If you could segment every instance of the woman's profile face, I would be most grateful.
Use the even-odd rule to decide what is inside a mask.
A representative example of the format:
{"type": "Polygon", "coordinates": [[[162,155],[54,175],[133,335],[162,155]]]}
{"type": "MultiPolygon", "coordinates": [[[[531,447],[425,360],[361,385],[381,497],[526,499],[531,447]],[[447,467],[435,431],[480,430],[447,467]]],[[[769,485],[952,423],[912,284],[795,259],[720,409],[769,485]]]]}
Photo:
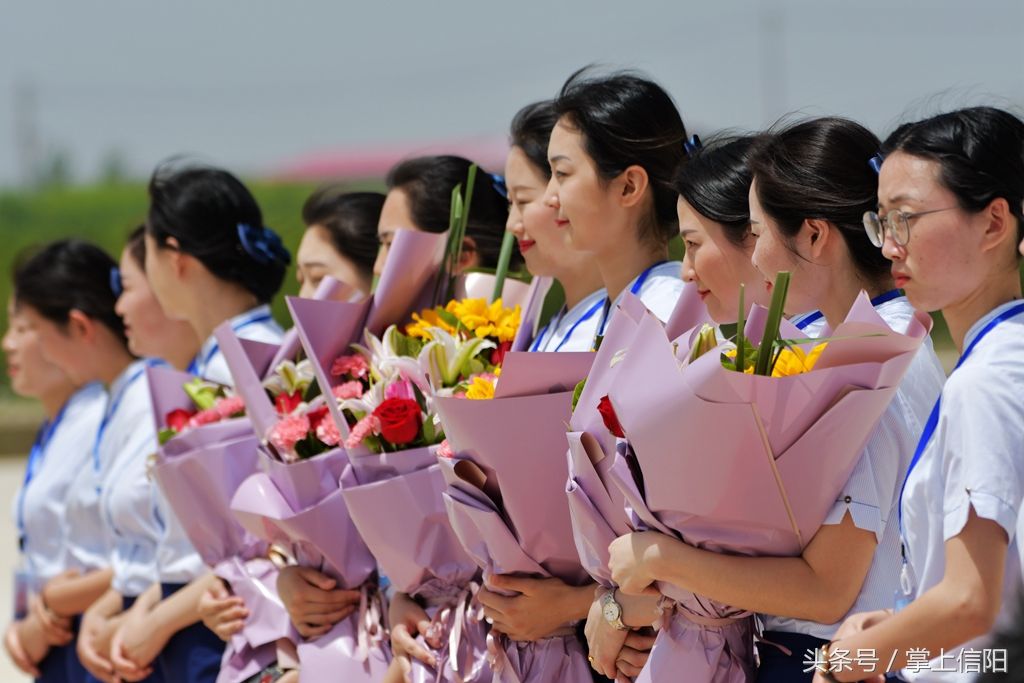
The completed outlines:
{"type": "Polygon", "coordinates": [[[296,263],[296,273],[300,287],[299,297],[311,298],[324,278],[329,276],[351,289],[368,293],[369,286],[353,261],[342,254],[336,249],[326,228],[317,224],[308,227],[304,233],[297,252],[296,263]]]}

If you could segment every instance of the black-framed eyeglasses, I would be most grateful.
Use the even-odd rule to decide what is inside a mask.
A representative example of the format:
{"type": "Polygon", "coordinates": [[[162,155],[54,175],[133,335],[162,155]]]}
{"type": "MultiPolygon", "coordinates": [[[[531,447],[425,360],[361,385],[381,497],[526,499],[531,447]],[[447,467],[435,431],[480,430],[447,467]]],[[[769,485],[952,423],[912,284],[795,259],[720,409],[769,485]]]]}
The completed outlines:
{"type": "Polygon", "coordinates": [[[886,231],[890,234],[897,245],[904,246],[908,243],[910,236],[910,220],[926,215],[960,208],[956,206],[910,213],[895,209],[883,215],[873,211],[865,212],[862,219],[864,228],[871,242],[877,247],[881,248],[884,244],[886,231]]]}

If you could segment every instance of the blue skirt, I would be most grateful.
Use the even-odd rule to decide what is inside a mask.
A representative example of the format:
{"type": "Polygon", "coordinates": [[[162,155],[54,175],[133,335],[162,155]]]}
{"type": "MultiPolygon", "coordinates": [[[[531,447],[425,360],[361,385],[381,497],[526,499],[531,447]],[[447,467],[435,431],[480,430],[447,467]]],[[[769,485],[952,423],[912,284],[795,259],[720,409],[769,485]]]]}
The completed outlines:
{"type": "MultiPolygon", "coordinates": [[[[219,673],[223,654],[226,644],[203,624],[198,622],[176,633],[168,642],[154,664],[154,670],[160,674],[163,681],[178,683],[214,683],[219,673]]],[[[185,584],[162,584],[162,594],[165,599],[181,588],[185,584]]]]}
{"type": "Polygon", "coordinates": [[[816,659],[813,652],[829,642],[828,641],[804,634],[768,631],[763,634],[763,640],[770,642],[757,644],[760,661],[756,681],[758,683],[811,683],[815,672],[813,665],[816,659]],[[778,644],[790,650],[791,654],[787,654],[770,643],[778,644]]]}

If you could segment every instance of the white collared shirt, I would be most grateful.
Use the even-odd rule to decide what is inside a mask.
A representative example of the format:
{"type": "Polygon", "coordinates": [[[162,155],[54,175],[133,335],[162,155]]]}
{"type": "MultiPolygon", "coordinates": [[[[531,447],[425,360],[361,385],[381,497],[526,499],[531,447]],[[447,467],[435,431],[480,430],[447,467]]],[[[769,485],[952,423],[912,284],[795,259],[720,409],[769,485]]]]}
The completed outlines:
{"type": "MultiPolygon", "coordinates": [[[[1001,607],[994,630],[1005,629],[1013,620],[1021,579],[1021,559],[1018,553],[1019,540],[1015,538],[1024,490],[1024,314],[1003,322],[982,339],[959,368],[951,374],[943,390],[938,421],[934,435],[908,478],[903,499],[903,528],[916,598],[940,583],[945,573],[945,543],[963,530],[972,507],[978,517],[995,521],[1006,531],[1010,542],[1003,579],[1001,607]]],[[[992,634],[983,635],[946,654],[946,661],[932,660],[932,669],[946,668],[954,671],[901,672],[910,681],[974,681],[975,675],[956,672],[956,655],[964,649],[982,650],[992,646],[992,634]]],[[[996,308],[972,326],[963,343],[967,349],[989,321],[1021,302],[1015,301],[996,308]]]]}
{"type": "MultiPolygon", "coordinates": [[[[893,399],[882,415],[853,471],[824,523],[828,525],[840,524],[848,511],[856,527],[874,533],[878,544],[860,592],[848,614],[891,608],[898,587],[902,555],[897,511],[901,486],[918,440],[945,380],[944,370],[935,353],[930,339],[926,339],[904,376],[893,399]]],[[[845,616],[834,624],[821,624],[811,621],[765,615],[764,630],[806,634],[826,640],[831,640],[845,616]]],[[[875,306],[876,310],[892,329],[905,333],[915,312],[906,297],[901,296],[875,306]]],[[[809,336],[819,336],[826,323],[823,318],[803,329],[809,336]]]]}
{"type": "Polygon", "coordinates": [[[561,311],[549,321],[529,347],[532,351],[545,352],[561,351],[570,352],[589,351],[593,350],[603,312],[603,306],[607,296],[606,290],[602,288],[588,295],[567,312],[561,311]]]}
{"type": "MultiPolygon", "coordinates": [[[[634,293],[655,316],[663,322],[667,322],[672,313],[685,286],[682,276],[682,264],[678,261],[669,261],[657,265],[652,268],[636,292],[633,292],[641,278],[642,274],[633,279],[623,291],[629,291],[634,293]]],[[[612,303],[610,311],[615,311],[622,296],[621,292],[612,303]]]]}
{"type": "Polygon", "coordinates": [[[71,487],[79,470],[92,467],[91,450],[106,404],[106,394],[101,383],[91,383],[77,390],[67,401],[62,410],[61,418],[42,450],[36,471],[27,485],[23,485],[13,502],[13,512],[17,525],[19,518],[24,526],[19,530],[23,539],[22,555],[25,569],[35,583],[41,583],[66,570],[66,542],[65,511],[71,487]]]}
{"type": "MultiPolygon", "coordinates": [[[[279,343],[283,334],[282,329],[272,317],[269,305],[263,304],[236,316],[230,320],[231,326],[239,338],[269,343],[279,343]]],[[[211,335],[203,344],[197,356],[195,366],[190,370],[196,375],[224,385],[231,385],[233,381],[226,361],[221,352],[215,336],[211,335]]]]}

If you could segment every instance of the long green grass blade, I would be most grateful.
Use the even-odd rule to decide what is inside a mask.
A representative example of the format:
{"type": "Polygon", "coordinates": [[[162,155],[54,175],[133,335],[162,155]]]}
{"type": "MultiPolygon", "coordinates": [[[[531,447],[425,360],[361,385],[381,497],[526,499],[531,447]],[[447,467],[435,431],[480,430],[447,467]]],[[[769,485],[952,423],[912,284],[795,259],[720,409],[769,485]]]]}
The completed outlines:
{"type": "Polygon", "coordinates": [[[758,349],[754,373],[758,375],[766,376],[771,374],[775,349],[780,333],[780,326],[783,316],[790,278],[790,272],[784,271],[778,273],[774,284],[772,297],[761,342],[758,349]]]}
{"type": "Polygon", "coordinates": [[[495,284],[491,299],[491,303],[502,297],[504,284],[507,277],[514,244],[515,238],[512,232],[506,230],[503,237],[502,247],[500,252],[495,274],[495,284]]]}

